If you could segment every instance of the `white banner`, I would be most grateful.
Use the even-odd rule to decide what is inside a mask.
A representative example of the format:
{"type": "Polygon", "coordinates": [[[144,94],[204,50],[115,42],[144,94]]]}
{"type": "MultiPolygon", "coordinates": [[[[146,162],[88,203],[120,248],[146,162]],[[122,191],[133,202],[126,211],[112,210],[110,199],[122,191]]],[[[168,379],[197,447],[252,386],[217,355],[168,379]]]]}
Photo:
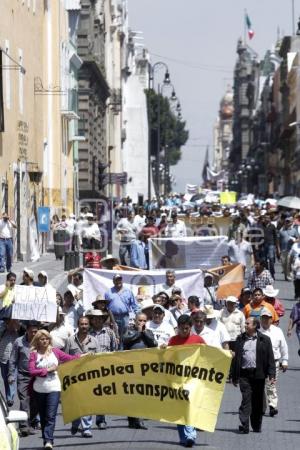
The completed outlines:
{"type": "Polygon", "coordinates": [[[153,238],[149,239],[149,247],[150,269],[172,268],[177,269],[193,269],[197,268],[206,269],[210,267],[215,267],[221,265],[221,257],[228,254],[227,236],[208,236],[206,237],[194,237],[172,238],[153,238]]]}
{"type": "MultiPolygon", "coordinates": [[[[123,286],[131,290],[138,300],[143,300],[152,297],[155,293],[169,289],[165,284],[166,279],[165,270],[157,270],[153,271],[149,270],[135,272],[131,271],[116,271],[93,269],[85,269],[83,279],[83,301],[85,309],[89,309],[98,294],[104,295],[113,285],[112,279],[115,274],[121,274],[123,278],[123,286]]],[[[178,270],[176,273],[176,287],[180,287],[186,299],[191,295],[195,295],[201,297],[203,296],[203,274],[201,270],[178,270]]]]}
{"type": "Polygon", "coordinates": [[[27,320],[34,320],[44,322],[56,322],[57,313],[56,292],[52,286],[40,287],[35,286],[15,285],[15,301],[12,310],[12,319],[27,320]]]}

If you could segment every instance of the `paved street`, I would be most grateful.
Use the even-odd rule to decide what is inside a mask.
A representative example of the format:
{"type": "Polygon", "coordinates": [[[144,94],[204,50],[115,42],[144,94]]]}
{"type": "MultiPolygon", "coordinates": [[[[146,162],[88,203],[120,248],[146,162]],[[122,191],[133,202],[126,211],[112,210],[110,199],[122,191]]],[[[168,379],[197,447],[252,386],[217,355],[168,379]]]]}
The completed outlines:
{"type": "MultiPolygon", "coordinates": [[[[215,433],[199,433],[196,448],[215,449],[237,449],[243,447],[244,450],[256,448],[256,450],[278,449],[293,450],[299,447],[300,431],[300,385],[299,381],[300,371],[300,359],[297,354],[298,344],[294,334],[289,340],[290,360],[288,373],[281,374],[279,382],[279,415],[275,418],[265,417],[263,423],[263,430],[262,434],[237,435],[238,420],[237,411],[240,400],[239,389],[227,384],[215,433]]],[[[83,445],[89,450],[102,449],[171,449],[179,448],[176,426],[147,420],[148,431],[134,431],[127,428],[127,422],[124,418],[114,417],[108,417],[109,430],[101,431],[93,429],[93,439],[85,439],[80,436],[71,437],[69,424],[64,427],[61,414],[59,414],[57,419],[55,447],[60,449],[77,448],[83,445]]],[[[62,262],[55,261],[54,255],[50,254],[41,258],[38,263],[28,264],[36,272],[42,268],[49,273],[51,283],[59,288],[63,286],[64,276],[62,262]]],[[[276,285],[280,290],[279,297],[284,299],[284,303],[287,311],[286,316],[282,321],[282,329],[286,331],[289,312],[293,303],[293,288],[292,283],[282,281],[282,275],[278,273],[276,285]]],[[[25,450],[40,449],[42,444],[40,433],[21,440],[21,449],[25,450]]],[[[18,263],[13,267],[16,272],[21,273],[23,263],[18,263]]],[[[0,279],[2,283],[3,275],[0,279]]]]}

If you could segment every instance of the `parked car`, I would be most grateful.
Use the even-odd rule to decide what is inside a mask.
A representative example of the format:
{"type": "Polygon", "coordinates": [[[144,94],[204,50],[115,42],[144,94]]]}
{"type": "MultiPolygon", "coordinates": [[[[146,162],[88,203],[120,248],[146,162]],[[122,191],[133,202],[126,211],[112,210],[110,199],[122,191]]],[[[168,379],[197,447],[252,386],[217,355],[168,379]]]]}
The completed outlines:
{"type": "Polygon", "coordinates": [[[0,391],[0,446],[1,450],[19,450],[19,438],[18,433],[14,425],[19,422],[27,421],[28,417],[26,412],[18,410],[8,410],[6,403],[3,396],[0,391]]]}

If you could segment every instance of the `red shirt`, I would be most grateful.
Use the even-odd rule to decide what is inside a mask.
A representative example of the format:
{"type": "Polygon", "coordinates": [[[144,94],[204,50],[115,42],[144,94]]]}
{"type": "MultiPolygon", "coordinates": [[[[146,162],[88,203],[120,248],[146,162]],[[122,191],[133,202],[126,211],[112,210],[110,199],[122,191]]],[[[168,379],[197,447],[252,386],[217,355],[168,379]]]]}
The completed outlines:
{"type": "Polygon", "coordinates": [[[93,252],[87,252],[84,257],[85,263],[85,267],[90,268],[94,268],[98,269],[102,268],[101,263],[101,256],[98,254],[93,254],[93,252]]]}
{"type": "Polygon", "coordinates": [[[145,225],[142,229],[142,233],[147,239],[158,235],[159,234],[159,230],[154,224],[152,225],[145,225]]]}
{"type": "Polygon", "coordinates": [[[168,344],[170,346],[182,345],[191,344],[205,344],[205,342],[203,338],[197,335],[191,335],[186,338],[184,338],[178,335],[174,335],[176,336],[171,337],[168,344]]]}

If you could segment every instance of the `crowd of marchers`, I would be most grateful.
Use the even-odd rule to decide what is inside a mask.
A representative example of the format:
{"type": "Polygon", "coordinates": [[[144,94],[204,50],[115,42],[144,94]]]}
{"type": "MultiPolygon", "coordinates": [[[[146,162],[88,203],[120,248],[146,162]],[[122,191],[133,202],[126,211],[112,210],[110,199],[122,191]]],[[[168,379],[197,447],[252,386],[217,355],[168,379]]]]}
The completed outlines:
{"type": "MultiPolygon", "coordinates": [[[[220,208],[222,213],[231,220],[228,232],[228,254],[224,255],[220,264],[225,266],[234,263],[241,263],[245,269],[245,286],[238,297],[232,296],[219,300],[217,295],[218,279],[208,272],[204,276],[203,296],[191,295],[187,298],[182,290],[176,283],[176,271],[167,269],[162,291],[154,295],[152,299],[141,299],[123,284],[122,272],[112,274],[111,286],[106,293],[91,300],[92,308],[86,309],[83,302],[83,282],[82,269],[74,270],[69,273],[67,290],[61,294],[57,292],[57,319],[55,324],[18,321],[11,318],[14,296],[14,289],[17,279],[13,272],[7,272],[5,285],[0,286],[0,363],[7,404],[11,407],[19,399],[21,409],[28,413],[28,422],[20,424],[20,435],[24,437],[41,431],[45,449],[51,449],[54,443],[55,423],[61,388],[57,372],[57,365],[89,353],[99,353],[153,347],[190,344],[209,345],[231,351],[233,358],[227,381],[240,388],[242,399],[239,409],[239,432],[245,434],[251,431],[258,433],[262,431],[263,415],[268,413],[272,418],[279,413],[277,381],[280,373],[288,370],[288,348],[284,333],[280,326],[280,319],[285,313],[278,291],[274,285],[276,257],[281,260],[284,276],[287,281],[293,280],[295,289],[295,304],[291,311],[286,335],[290,336],[294,326],[300,343],[300,241],[299,237],[300,223],[298,214],[277,211],[267,205],[259,208],[250,207],[220,208]]],[[[140,239],[143,230],[161,226],[167,235],[175,238],[183,235],[185,225],[172,205],[167,213],[154,214],[153,210],[146,213],[141,209],[134,213],[127,204],[118,223],[121,238],[119,259],[110,255],[98,260],[98,266],[108,269],[117,268],[119,263],[132,266],[132,249],[135,241],[140,241],[146,263],[146,267],[138,261],[134,267],[143,269],[147,267],[146,243],[140,239]],[[128,234],[132,229],[132,240],[123,240],[128,234]]],[[[72,422],[69,436],[80,433],[84,439],[92,437],[93,417],[85,415],[72,422]]],[[[47,273],[42,271],[35,276],[32,270],[25,268],[18,284],[42,286],[49,284],[47,273]]],[[[188,425],[178,425],[179,440],[183,446],[192,447],[196,440],[196,429],[188,425]]],[[[109,427],[109,419],[104,415],[97,415],[94,420],[98,429],[103,430],[109,427]]],[[[129,428],[146,429],[143,418],[128,417],[129,428]]],[[[95,249],[93,237],[86,238],[85,244],[87,249],[95,249]]],[[[84,218],[86,228],[90,223],[97,225],[91,212],[90,217],[84,218]]]]}

